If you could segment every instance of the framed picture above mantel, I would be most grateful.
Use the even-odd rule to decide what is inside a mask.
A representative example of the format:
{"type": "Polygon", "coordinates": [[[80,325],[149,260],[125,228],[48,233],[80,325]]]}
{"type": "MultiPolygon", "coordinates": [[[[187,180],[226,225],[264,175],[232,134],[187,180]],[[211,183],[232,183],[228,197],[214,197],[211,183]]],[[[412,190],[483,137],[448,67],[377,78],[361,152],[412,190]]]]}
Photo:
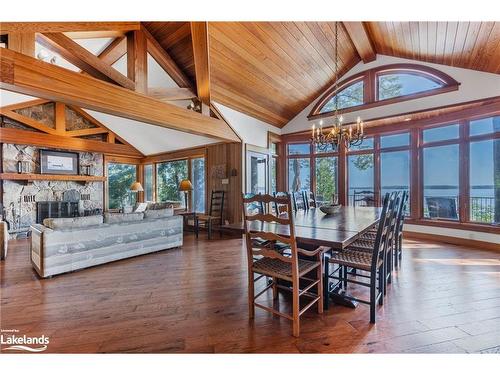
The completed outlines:
{"type": "Polygon", "coordinates": [[[75,152],[58,151],[42,149],[40,152],[40,174],[78,175],[79,173],[79,154],[75,152]]]}

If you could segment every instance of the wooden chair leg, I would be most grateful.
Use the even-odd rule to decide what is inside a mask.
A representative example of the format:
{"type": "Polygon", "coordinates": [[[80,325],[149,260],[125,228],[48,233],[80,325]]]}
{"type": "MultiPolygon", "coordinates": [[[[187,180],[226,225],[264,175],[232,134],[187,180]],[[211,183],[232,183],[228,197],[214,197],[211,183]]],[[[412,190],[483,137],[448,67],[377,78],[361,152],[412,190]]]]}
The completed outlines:
{"type": "Polygon", "coordinates": [[[273,294],[273,298],[275,301],[278,297],[278,291],[277,282],[277,278],[273,277],[272,280],[273,285],[272,288],[273,294]]]}
{"type": "MultiPolygon", "coordinates": [[[[371,276],[370,289],[370,323],[375,323],[376,305],[376,276],[377,272],[372,272],[371,276]]],[[[382,296],[379,298],[383,298],[382,296]]]]}
{"type": "Polygon", "coordinates": [[[251,319],[253,319],[255,315],[254,295],[254,273],[250,271],[248,273],[248,297],[249,317],[251,319]]]}
{"type": "Polygon", "coordinates": [[[208,233],[207,235],[209,240],[211,240],[212,230],[212,224],[211,220],[208,220],[207,227],[208,227],[207,229],[208,233]]]}
{"type": "Polygon", "coordinates": [[[294,281],[292,286],[293,288],[293,336],[295,337],[299,337],[300,333],[300,323],[299,318],[300,320],[299,313],[300,308],[299,295],[299,279],[295,280],[294,281]]]}
{"type": "Polygon", "coordinates": [[[323,259],[324,265],[324,277],[323,282],[324,302],[324,309],[327,310],[329,309],[329,262],[327,257],[325,256],[324,261],[323,259]]]}
{"type": "Polygon", "coordinates": [[[319,258],[320,264],[317,269],[317,279],[319,280],[318,287],[318,296],[320,297],[318,301],[318,313],[322,314],[324,310],[324,306],[323,299],[324,295],[323,294],[323,266],[322,261],[323,263],[323,258],[321,255],[319,258]]]}

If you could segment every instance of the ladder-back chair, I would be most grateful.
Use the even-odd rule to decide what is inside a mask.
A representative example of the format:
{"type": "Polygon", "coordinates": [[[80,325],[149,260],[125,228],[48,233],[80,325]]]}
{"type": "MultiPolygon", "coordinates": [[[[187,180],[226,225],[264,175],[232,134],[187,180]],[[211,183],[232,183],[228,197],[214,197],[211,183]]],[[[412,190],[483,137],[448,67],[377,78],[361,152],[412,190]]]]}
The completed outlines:
{"type": "Polygon", "coordinates": [[[220,235],[222,238],[222,226],[224,222],[223,219],[224,207],[225,191],[211,191],[211,197],[209,213],[208,215],[202,214],[197,214],[195,219],[196,223],[195,222],[196,228],[205,227],[207,230],[208,235],[208,239],[211,239],[212,231],[214,226],[218,226],[220,235]]]}
{"type": "Polygon", "coordinates": [[[274,197],[270,195],[260,195],[249,198],[243,197],[244,226],[247,252],[248,272],[248,281],[249,285],[248,294],[249,316],[254,319],[255,306],[293,321],[293,336],[298,337],[300,333],[300,315],[317,303],[318,314],[323,312],[322,269],[322,257],[325,249],[321,247],[311,252],[297,247],[293,219],[293,215],[289,214],[286,218],[270,214],[263,214],[247,215],[244,208],[246,205],[258,202],[284,205],[288,206],[288,212],[292,212],[290,196],[282,197],[274,197]],[[278,299],[278,289],[283,289],[292,292],[292,315],[288,314],[257,302],[258,298],[271,288],[273,292],[273,300],[278,299]],[[266,284],[262,290],[255,294],[255,285],[260,279],[266,277],[272,278],[272,282],[266,284]],[[272,245],[277,242],[287,244],[290,250],[286,255],[275,250],[272,245]],[[254,246],[255,239],[263,239],[269,241],[269,247],[254,246]],[[300,309],[300,297],[307,297],[312,299],[304,308],[300,309]],[[278,280],[285,280],[292,286],[286,286],[278,283],[278,280]],[[299,259],[299,254],[313,258],[314,260],[299,259]],[[310,273],[316,274],[314,279],[305,276],[310,273]],[[300,281],[307,282],[307,285],[301,284],[300,281]],[[316,294],[311,291],[316,288],[316,294]],[[259,275],[255,280],[255,274],[259,275]]]}

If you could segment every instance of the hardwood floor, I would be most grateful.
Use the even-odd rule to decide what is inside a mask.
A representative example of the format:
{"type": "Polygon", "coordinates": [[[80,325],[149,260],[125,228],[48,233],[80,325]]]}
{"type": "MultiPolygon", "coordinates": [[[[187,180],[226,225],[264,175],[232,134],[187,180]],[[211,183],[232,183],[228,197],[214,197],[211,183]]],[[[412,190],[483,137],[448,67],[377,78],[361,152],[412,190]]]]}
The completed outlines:
{"type": "MultiPolygon", "coordinates": [[[[0,263],[1,281],[1,329],[19,329],[19,335],[49,335],[50,343],[46,352],[72,353],[87,352],[189,352],[342,353],[439,353],[500,352],[500,253],[437,243],[405,241],[403,263],[388,291],[384,306],[377,310],[377,324],[370,325],[368,307],[363,305],[354,310],[334,305],[320,317],[313,308],[301,318],[301,336],[298,340],[291,336],[291,323],[259,309],[253,322],[248,321],[247,303],[246,258],[241,239],[196,240],[188,234],[182,249],[174,249],[112,263],[43,280],[37,277],[29,262],[27,241],[11,241],[7,260],[0,263]]],[[[289,297],[283,294],[280,298],[281,307],[287,307],[289,297]]]]}

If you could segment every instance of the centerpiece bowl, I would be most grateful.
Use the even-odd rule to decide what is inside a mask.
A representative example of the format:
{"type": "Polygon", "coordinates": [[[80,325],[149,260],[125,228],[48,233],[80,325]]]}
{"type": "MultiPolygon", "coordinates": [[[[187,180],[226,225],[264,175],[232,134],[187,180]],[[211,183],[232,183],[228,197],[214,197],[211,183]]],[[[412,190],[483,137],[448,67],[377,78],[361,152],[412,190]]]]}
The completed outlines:
{"type": "Polygon", "coordinates": [[[333,205],[328,205],[322,206],[321,205],[320,210],[327,215],[331,215],[337,213],[340,209],[343,206],[339,204],[331,204],[333,205]]]}

